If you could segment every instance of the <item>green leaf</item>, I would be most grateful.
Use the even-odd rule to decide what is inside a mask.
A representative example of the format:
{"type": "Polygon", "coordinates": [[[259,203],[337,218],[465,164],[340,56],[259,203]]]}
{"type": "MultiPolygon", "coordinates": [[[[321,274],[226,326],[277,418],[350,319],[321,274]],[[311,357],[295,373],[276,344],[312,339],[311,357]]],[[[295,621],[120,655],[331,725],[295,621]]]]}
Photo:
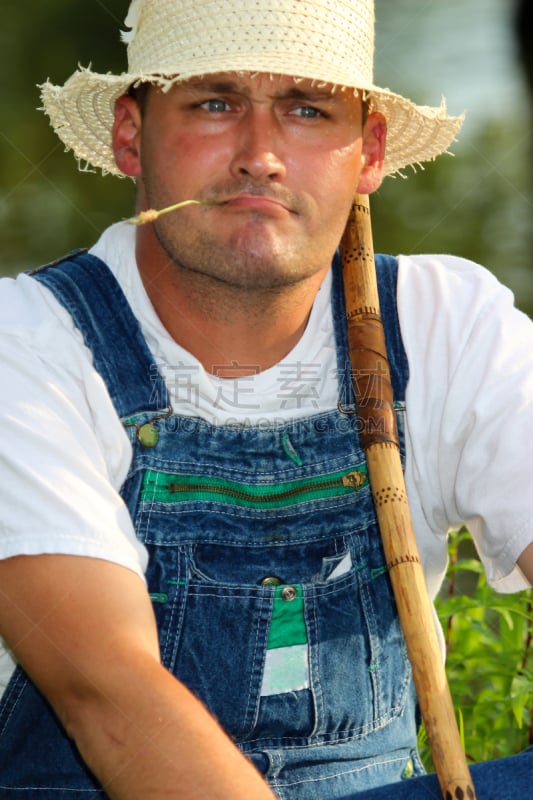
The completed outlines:
{"type": "Polygon", "coordinates": [[[527,705],[529,709],[533,700],[533,678],[525,674],[517,674],[512,681],[510,694],[512,709],[519,728],[522,728],[524,720],[524,711],[527,705]]]}

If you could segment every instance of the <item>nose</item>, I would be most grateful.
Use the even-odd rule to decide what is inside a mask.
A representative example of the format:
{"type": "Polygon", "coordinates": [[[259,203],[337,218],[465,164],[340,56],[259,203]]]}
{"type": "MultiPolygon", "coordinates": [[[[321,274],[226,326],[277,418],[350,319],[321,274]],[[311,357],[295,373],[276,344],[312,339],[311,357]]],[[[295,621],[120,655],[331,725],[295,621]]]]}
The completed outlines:
{"type": "Polygon", "coordinates": [[[282,181],[286,174],[286,166],[281,153],[282,135],[279,124],[269,112],[263,113],[259,111],[251,110],[242,121],[239,127],[237,144],[231,166],[232,176],[240,178],[247,177],[257,181],[282,181]]]}

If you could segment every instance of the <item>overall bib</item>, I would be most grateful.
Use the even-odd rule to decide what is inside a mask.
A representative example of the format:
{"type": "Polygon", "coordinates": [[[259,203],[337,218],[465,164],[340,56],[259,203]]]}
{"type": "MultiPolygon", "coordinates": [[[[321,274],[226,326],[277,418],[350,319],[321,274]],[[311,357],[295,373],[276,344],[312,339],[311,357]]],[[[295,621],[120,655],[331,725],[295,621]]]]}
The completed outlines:
{"type": "MultiPolygon", "coordinates": [[[[149,551],[148,588],[156,611],[162,662],[204,702],[239,747],[257,765],[281,800],[336,800],[422,771],[415,748],[418,723],[412,678],[378,533],[364,455],[360,447],[353,405],[352,379],[343,322],[344,312],[339,261],[335,258],[332,297],[340,396],[338,409],[270,427],[217,426],[169,411],[166,389],[126,299],[106,265],[84,252],[34,272],[68,309],[85,338],[133,446],[132,466],[121,492],[139,537],[149,551]]],[[[89,773],[48,705],[18,667],[0,705],[0,797],[21,800],[93,800],[106,792],[89,773]]],[[[379,284],[403,452],[403,403],[408,371],[396,314],[396,260],[377,256],[379,284]]]]}

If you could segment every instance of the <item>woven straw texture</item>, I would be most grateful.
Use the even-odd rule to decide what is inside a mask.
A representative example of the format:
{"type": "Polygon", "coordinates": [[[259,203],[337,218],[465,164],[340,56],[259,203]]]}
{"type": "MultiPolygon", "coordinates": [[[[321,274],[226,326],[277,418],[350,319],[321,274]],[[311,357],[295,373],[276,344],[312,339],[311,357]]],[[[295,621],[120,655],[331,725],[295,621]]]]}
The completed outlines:
{"type": "Polygon", "coordinates": [[[89,69],[80,69],[61,87],[46,83],[41,87],[43,107],[59,137],[81,162],[100,168],[106,173],[121,174],[113,159],[111,139],[115,100],[137,82],[150,81],[166,86],[196,76],[222,72],[260,72],[286,75],[362,90],[371,98],[373,110],[381,111],[387,119],[388,129],[385,175],[397,172],[409,165],[431,160],[449,148],[462,122],[462,118],[448,117],[444,103],[440,108],[420,107],[387,89],[376,87],[373,82],[374,2],[370,0],[133,0],[127,19],[131,31],[122,35],[128,46],[128,71],[120,75],[94,73],[89,69]]]}

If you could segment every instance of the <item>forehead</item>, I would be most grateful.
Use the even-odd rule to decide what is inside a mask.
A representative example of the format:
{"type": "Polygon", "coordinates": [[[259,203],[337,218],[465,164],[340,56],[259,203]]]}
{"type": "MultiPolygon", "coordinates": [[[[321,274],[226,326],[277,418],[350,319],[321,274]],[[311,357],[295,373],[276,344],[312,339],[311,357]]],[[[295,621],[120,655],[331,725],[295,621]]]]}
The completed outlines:
{"type": "Polygon", "coordinates": [[[252,74],[229,72],[221,72],[192,78],[176,84],[176,88],[180,88],[185,91],[215,91],[241,94],[249,97],[260,96],[271,99],[281,98],[312,99],[342,103],[358,103],[358,99],[353,89],[337,87],[332,84],[309,79],[277,74],[257,73],[252,74]]]}

